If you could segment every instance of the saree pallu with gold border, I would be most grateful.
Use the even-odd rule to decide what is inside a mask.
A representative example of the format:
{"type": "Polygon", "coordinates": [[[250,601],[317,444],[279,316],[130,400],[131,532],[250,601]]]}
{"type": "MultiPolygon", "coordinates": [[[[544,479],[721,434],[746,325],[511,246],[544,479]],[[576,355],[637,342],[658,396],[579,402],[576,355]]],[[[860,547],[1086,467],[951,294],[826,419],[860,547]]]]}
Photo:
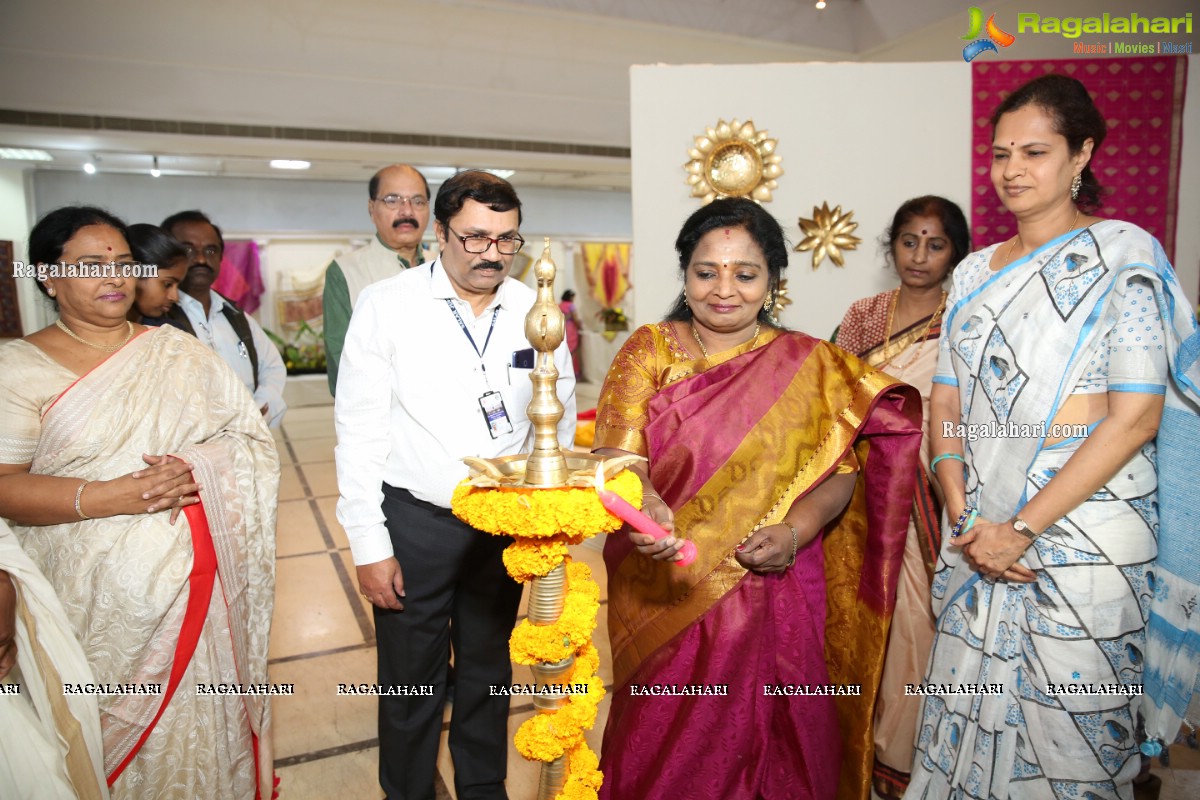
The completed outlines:
{"type": "MultiPolygon", "coordinates": [[[[274,533],[279,467],[273,440],[244,386],[220,359],[193,338],[166,326],[145,332],[61,392],[44,413],[30,472],[92,481],[109,480],[144,467],[142,453],[174,455],[192,465],[202,501],[171,526],[168,513],[120,516],[38,527],[13,527],[24,547],[55,588],[99,684],[160,685],[162,694],[123,694],[99,698],[105,765],[114,798],[246,798],[271,796],[270,709],[265,697],[207,694],[197,687],[213,684],[264,684],[267,680],[267,645],[274,593],[274,533]]],[[[63,380],[41,352],[23,342],[30,377],[45,373],[49,383],[63,380]]]]}
{"type": "MultiPolygon", "coordinates": [[[[867,798],[872,760],[871,718],[902,552],[920,431],[920,409],[916,392],[827,344],[802,334],[768,331],[749,345],[701,361],[681,360],[661,371],[643,430],[652,483],[675,512],[676,529],[697,544],[698,559],[686,569],[644,558],[620,535],[609,537],[604,551],[609,576],[609,625],[615,671],[613,703],[604,737],[602,798],[867,798]],[[757,525],[778,524],[792,505],[849,460],[862,465],[852,501],[825,533],[800,550],[795,564],[782,574],[750,574],[734,560],[734,548],[757,525]],[[772,696],[775,687],[858,686],[858,696],[772,696]],[[728,687],[724,696],[655,696],[656,687],[728,687]]],[[[628,398],[620,384],[631,376],[619,356],[604,392],[612,398],[628,398]]],[[[605,428],[603,413],[596,446],[629,449],[629,437],[605,428]]],[[[625,346],[637,348],[647,329],[642,329],[625,346]]]]}
{"type": "Polygon", "coordinates": [[[1066,234],[995,272],[988,267],[996,246],[970,255],[957,270],[945,321],[949,335],[937,381],[958,387],[963,423],[978,431],[1003,425],[1008,435],[968,436],[964,442],[967,499],[986,520],[1011,520],[1036,493],[1045,489],[1083,445],[1072,439],[1046,446],[1046,429],[1093,361],[1108,360],[1110,334],[1151,337],[1150,328],[1133,330],[1125,308],[1135,280],[1146,285],[1163,323],[1159,338],[1144,346],[1165,349],[1168,375],[1160,382],[1106,386],[1107,390],[1165,394],[1165,407],[1155,440],[1142,447],[1097,491],[1044,531],[1017,561],[1037,576],[1030,584],[983,580],[954,546],[944,546],[932,588],[938,627],[927,682],[953,689],[924,699],[909,793],[915,798],[1132,798],[1143,719],[1148,737],[1173,741],[1193,695],[1200,663],[1200,616],[1190,613],[1200,599],[1200,517],[1193,497],[1200,426],[1200,338],[1193,313],[1158,242],[1135,225],[1107,219],[1066,234]],[[995,687],[996,691],[958,691],[962,685],[995,687]]]}
{"type": "MultiPolygon", "coordinates": [[[[901,796],[907,785],[912,760],[921,696],[905,694],[905,686],[922,681],[934,635],[930,588],[941,542],[940,520],[941,506],[926,468],[929,462],[928,435],[922,438],[906,542],[875,717],[875,783],[890,796],[901,796]]],[[[913,386],[921,394],[923,413],[922,430],[928,433],[929,399],[938,356],[938,341],[941,334],[941,316],[921,318],[909,326],[890,335],[888,329],[897,290],[890,290],[855,302],[847,312],[834,341],[871,365],[913,386]]]]}

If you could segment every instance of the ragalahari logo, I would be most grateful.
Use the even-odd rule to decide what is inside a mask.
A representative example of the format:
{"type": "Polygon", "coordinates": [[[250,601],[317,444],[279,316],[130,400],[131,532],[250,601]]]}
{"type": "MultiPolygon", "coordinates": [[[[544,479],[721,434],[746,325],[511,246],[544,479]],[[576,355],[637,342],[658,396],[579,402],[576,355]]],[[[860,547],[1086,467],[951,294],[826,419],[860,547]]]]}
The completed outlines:
{"type": "Polygon", "coordinates": [[[989,16],[985,26],[983,22],[983,12],[977,7],[970,7],[969,12],[969,32],[960,38],[964,40],[970,40],[963,50],[963,57],[966,62],[970,62],[984,52],[989,51],[998,53],[997,44],[1001,47],[1008,47],[1015,41],[1015,37],[999,28],[995,22],[995,14],[989,16]],[[987,38],[979,38],[982,30],[986,30],[987,38]]]}

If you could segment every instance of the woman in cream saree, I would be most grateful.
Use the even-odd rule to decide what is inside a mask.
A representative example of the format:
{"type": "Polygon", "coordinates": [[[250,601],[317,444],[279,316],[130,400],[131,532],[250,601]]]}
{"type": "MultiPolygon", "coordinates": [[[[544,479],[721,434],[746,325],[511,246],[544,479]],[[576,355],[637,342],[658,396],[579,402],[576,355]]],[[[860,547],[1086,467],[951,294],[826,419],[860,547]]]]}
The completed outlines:
{"type": "Polygon", "coordinates": [[[270,713],[265,697],[204,693],[198,686],[266,683],[267,636],[273,606],[275,509],[279,464],[272,438],[246,390],[224,363],[195,339],[169,327],[143,331],[80,378],[28,341],[19,340],[0,347],[0,370],[6,377],[0,392],[0,463],[30,464],[29,473],[103,482],[145,467],[142,454],[167,454],[191,465],[202,503],[186,507],[177,525],[167,513],[124,515],[49,525],[13,525],[20,544],[55,589],[98,684],[115,693],[99,696],[105,772],[114,797],[246,798],[271,796],[270,713]]]}

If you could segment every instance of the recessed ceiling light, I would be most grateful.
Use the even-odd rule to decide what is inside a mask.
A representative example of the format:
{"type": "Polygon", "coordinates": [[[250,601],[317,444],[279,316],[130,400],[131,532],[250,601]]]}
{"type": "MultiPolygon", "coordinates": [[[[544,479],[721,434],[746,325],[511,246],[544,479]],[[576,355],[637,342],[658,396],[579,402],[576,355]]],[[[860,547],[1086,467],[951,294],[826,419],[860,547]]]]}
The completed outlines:
{"type": "Polygon", "coordinates": [[[159,161],[157,156],[153,156],[153,165],[150,171],[150,175],[155,178],[161,177],[161,171],[159,167],[159,161]]]}
{"type": "Polygon", "coordinates": [[[515,170],[501,169],[485,169],[484,171],[492,174],[504,179],[508,179],[515,174],[515,170]]]}
{"type": "Polygon", "coordinates": [[[0,159],[13,160],[42,161],[52,161],[53,158],[47,151],[40,149],[18,148],[0,147],[0,159]]]}
{"type": "Polygon", "coordinates": [[[276,169],[295,170],[305,170],[311,168],[311,162],[303,160],[274,159],[269,162],[271,167],[276,169]]]}
{"type": "Polygon", "coordinates": [[[96,170],[95,164],[91,161],[87,161],[83,166],[83,171],[90,175],[95,174],[96,170]]]}

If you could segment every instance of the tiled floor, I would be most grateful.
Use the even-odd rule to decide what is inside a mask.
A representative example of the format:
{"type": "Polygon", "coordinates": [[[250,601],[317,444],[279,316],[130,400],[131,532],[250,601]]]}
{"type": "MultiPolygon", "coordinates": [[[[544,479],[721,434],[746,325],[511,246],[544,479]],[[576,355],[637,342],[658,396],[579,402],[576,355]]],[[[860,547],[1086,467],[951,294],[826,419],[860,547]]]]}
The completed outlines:
{"type": "MultiPolygon", "coordinates": [[[[374,638],[370,609],[357,592],[347,539],[334,514],[337,492],[333,460],[334,436],[330,396],[322,379],[290,379],[286,396],[290,405],[282,430],[276,433],[282,465],[277,544],[277,597],[271,638],[270,669],[272,682],[295,684],[295,696],[274,698],[276,769],[281,778],[281,800],[324,800],[331,797],[375,799],[382,796],[377,780],[376,700],[370,698],[336,695],[337,683],[373,683],[376,676],[374,638]]],[[[1164,781],[1160,800],[1193,800],[1200,796],[1200,754],[1175,746],[1171,768],[1154,767],[1164,781]]],[[[515,800],[535,798],[539,768],[510,749],[508,793],[515,800]]],[[[606,580],[597,541],[573,549],[572,557],[590,564],[601,588],[601,602],[607,602],[606,580]]],[[[453,798],[453,771],[444,734],[439,760],[439,798],[453,798]]],[[[604,609],[594,639],[601,654],[601,678],[610,686],[612,677],[604,609]]],[[[510,721],[511,732],[534,712],[526,699],[514,697],[510,721]]],[[[597,751],[610,703],[607,697],[601,704],[596,727],[587,738],[597,751]]],[[[597,387],[580,385],[579,408],[594,407],[597,387]]],[[[526,668],[516,667],[514,681],[531,682],[526,668]]]]}

